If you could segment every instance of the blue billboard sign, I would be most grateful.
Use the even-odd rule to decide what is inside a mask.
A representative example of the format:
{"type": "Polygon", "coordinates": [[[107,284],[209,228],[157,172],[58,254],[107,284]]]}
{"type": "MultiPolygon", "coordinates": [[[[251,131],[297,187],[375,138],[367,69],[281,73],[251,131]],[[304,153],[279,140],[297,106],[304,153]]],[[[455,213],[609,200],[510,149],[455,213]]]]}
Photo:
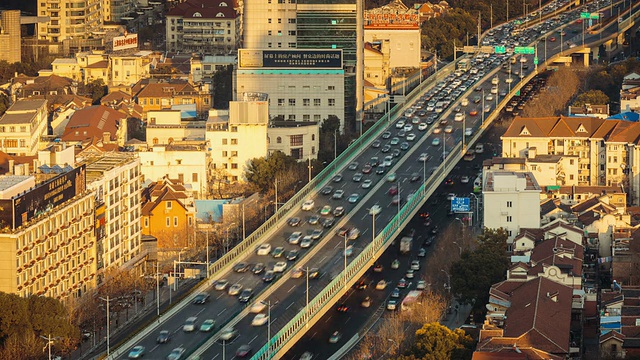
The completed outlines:
{"type": "Polygon", "coordinates": [[[456,197],[451,200],[451,211],[456,212],[470,212],[470,198],[462,198],[456,197]]]}

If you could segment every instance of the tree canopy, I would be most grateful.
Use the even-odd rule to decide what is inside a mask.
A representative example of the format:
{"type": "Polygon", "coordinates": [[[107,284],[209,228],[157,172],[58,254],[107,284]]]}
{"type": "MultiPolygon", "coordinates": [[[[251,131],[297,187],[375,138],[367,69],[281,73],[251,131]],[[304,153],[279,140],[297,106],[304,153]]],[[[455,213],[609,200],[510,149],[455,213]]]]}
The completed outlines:
{"type": "Polygon", "coordinates": [[[466,359],[470,357],[474,343],[473,339],[467,335],[460,329],[451,330],[437,322],[433,322],[426,324],[416,331],[414,343],[404,356],[401,356],[397,359],[404,360],[412,360],[416,359],[429,360],[452,359],[466,359]]]}
{"type": "Polygon", "coordinates": [[[284,175],[291,172],[295,172],[299,164],[293,157],[286,155],[280,151],[276,151],[267,157],[254,158],[249,161],[245,174],[247,181],[256,187],[260,192],[265,193],[274,187],[276,176],[284,175]]]}
{"type": "Polygon", "coordinates": [[[573,104],[573,106],[583,106],[587,104],[594,105],[603,105],[608,104],[610,100],[608,96],[604,92],[600,90],[589,90],[589,91],[579,94],[573,104]]]}
{"type": "Polygon", "coordinates": [[[232,99],[233,88],[232,85],[233,65],[228,65],[223,69],[219,70],[214,73],[213,80],[213,104],[214,108],[219,109],[225,109],[229,108],[229,103],[232,99]]]}
{"type": "Polygon", "coordinates": [[[488,296],[488,291],[493,284],[502,280],[505,278],[509,263],[506,253],[506,241],[508,237],[506,230],[502,229],[485,229],[483,233],[476,238],[479,245],[473,252],[464,252],[460,260],[452,264],[450,271],[452,291],[457,296],[459,301],[466,303],[473,303],[484,304],[488,296]]]}

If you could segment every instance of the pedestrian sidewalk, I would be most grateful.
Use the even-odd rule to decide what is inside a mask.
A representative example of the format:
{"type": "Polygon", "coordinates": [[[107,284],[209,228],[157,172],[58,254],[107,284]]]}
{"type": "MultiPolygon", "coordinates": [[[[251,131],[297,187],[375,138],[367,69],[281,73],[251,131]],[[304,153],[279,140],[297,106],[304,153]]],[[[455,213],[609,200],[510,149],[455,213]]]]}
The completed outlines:
{"type": "Polygon", "coordinates": [[[472,309],[472,305],[468,304],[459,304],[455,298],[451,305],[451,312],[444,315],[440,322],[441,324],[446,326],[450,329],[453,330],[463,325],[470,314],[472,309]]]}

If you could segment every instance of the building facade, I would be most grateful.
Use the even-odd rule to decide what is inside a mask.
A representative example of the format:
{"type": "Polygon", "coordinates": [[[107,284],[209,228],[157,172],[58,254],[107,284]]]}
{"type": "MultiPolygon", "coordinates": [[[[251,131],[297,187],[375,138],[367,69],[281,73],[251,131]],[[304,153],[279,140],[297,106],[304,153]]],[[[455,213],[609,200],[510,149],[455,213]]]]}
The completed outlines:
{"type": "Polygon", "coordinates": [[[234,0],[188,0],[178,4],[167,12],[166,19],[166,42],[168,51],[192,52],[202,54],[221,55],[233,53],[239,48],[242,36],[242,18],[236,9],[237,5],[234,0]]]}
{"type": "Polygon", "coordinates": [[[86,0],[82,1],[74,0],[50,0],[48,1],[39,1],[37,7],[38,16],[47,17],[51,18],[48,22],[38,23],[37,35],[40,40],[46,40],[55,43],[61,42],[64,40],[73,40],[86,39],[91,36],[93,32],[101,32],[104,20],[101,11],[103,0],[86,0]]]}
{"type": "Polygon", "coordinates": [[[12,155],[23,155],[30,156],[35,155],[38,150],[43,144],[42,139],[48,133],[47,123],[48,117],[47,104],[47,100],[41,99],[36,100],[17,100],[0,118],[0,150],[12,155]]]}
{"type": "Polygon", "coordinates": [[[204,142],[205,138],[205,133],[206,123],[204,120],[190,119],[182,119],[182,110],[165,110],[161,111],[149,111],[147,114],[147,121],[146,134],[147,146],[151,147],[155,145],[168,145],[188,141],[204,142]]]}
{"type": "Polygon", "coordinates": [[[316,122],[286,121],[271,121],[267,130],[268,152],[269,155],[276,151],[280,151],[297,159],[306,162],[309,158],[316,159],[319,148],[319,131],[320,125],[316,122]]]}
{"type": "Polygon", "coordinates": [[[21,62],[21,45],[20,10],[6,10],[1,12],[0,13],[0,60],[4,60],[11,64],[17,62],[21,62]]]}
{"type": "MultiPolygon", "coordinates": [[[[33,187],[33,177],[29,176],[23,181],[29,188],[17,194],[1,197],[0,202],[3,209],[13,209],[13,211],[2,211],[0,226],[0,291],[16,294],[20,296],[42,295],[62,299],[81,296],[90,289],[96,286],[97,261],[94,228],[94,195],[85,188],[85,167],[81,166],[62,174],[53,176],[33,187]]],[[[0,188],[4,188],[14,175],[7,175],[0,178],[0,188]]],[[[13,182],[12,187],[20,187],[20,183],[13,182]]]]}
{"type": "Polygon", "coordinates": [[[103,17],[105,22],[120,22],[123,17],[131,13],[136,10],[136,6],[139,2],[136,0],[102,0],[102,4],[101,8],[103,17]]]}
{"type": "MultiPolygon", "coordinates": [[[[244,181],[244,173],[250,159],[266,156],[268,151],[267,136],[267,129],[269,118],[269,109],[267,101],[230,101],[229,111],[212,110],[206,124],[206,138],[210,148],[213,176],[224,176],[227,181],[233,182],[244,181]]],[[[311,154],[303,154],[304,159],[311,154]]]]}
{"type": "Polygon", "coordinates": [[[143,115],[146,119],[148,111],[170,109],[174,105],[186,105],[195,104],[197,113],[202,114],[206,113],[212,106],[212,96],[207,85],[194,85],[185,81],[174,81],[170,82],[152,82],[139,86],[142,88],[135,94],[138,100],[138,104],[142,106],[143,111],[143,115]]]}
{"type": "Polygon", "coordinates": [[[132,267],[143,259],[146,254],[142,252],[140,219],[141,219],[141,190],[142,177],[140,160],[130,154],[124,153],[109,153],[96,156],[91,155],[84,158],[78,158],[82,163],[86,164],[87,186],[94,192],[96,220],[95,230],[97,245],[97,266],[101,283],[104,270],[109,268],[132,267]]]}
{"type": "Polygon", "coordinates": [[[484,204],[491,204],[491,206],[484,206],[483,211],[484,226],[491,229],[504,228],[509,236],[508,240],[510,244],[522,228],[540,228],[540,197],[541,189],[531,172],[517,172],[495,171],[493,172],[486,172],[483,178],[483,186],[482,191],[484,204]]]}

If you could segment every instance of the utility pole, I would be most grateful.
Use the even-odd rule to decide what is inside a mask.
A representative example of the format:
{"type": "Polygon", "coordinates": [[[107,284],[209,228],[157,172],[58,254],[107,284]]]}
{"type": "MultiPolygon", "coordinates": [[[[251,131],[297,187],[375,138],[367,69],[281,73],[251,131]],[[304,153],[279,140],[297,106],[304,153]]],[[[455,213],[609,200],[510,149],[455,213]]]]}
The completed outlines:
{"type": "Polygon", "coordinates": [[[478,30],[477,41],[477,45],[478,49],[480,47],[481,37],[481,13],[479,13],[478,17],[477,32],[478,30]]]}
{"type": "Polygon", "coordinates": [[[490,28],[493,28],[493,18],[492,3],[490,5],[490,28]]]}

